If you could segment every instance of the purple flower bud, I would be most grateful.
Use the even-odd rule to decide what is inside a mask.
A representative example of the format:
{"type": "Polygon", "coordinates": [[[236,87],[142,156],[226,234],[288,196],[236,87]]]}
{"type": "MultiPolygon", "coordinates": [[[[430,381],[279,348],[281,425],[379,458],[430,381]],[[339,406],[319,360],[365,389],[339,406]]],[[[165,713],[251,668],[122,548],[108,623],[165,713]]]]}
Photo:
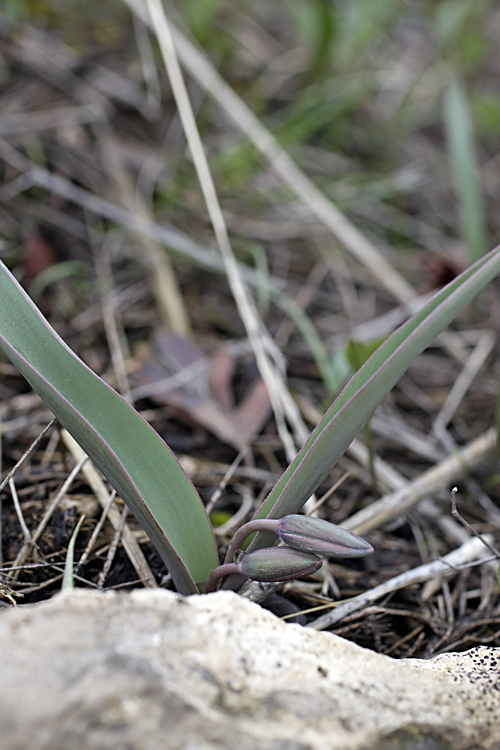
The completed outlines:
{"type": "Polygon", "coordinates": [[[286,516],[278,520],[276,531],[282,541],[291,547],[298,550],[328,557],[333,556],[354,558],[370,554],[374,551],[371,545],[359,537],[335,525],[318,518],[294,514],[286,516]]]}
{"type": "Polygon", "coordinates": [[[289,580],[314,573],[321,567],[322,562],[317,556],[285,547],[272,547],[257,550],[246,555],[240,560],[238,564],[242,574],[255,581],[266,582],[289,580]]]}

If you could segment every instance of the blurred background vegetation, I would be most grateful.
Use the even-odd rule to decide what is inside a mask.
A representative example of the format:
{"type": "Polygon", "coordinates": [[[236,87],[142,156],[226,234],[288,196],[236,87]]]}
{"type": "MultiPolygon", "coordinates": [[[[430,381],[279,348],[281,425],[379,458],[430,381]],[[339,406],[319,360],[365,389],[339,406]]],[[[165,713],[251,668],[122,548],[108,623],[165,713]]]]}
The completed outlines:
{"type": "MultiPolygon", "coordinates": [[[[207,53],[216,68],[311,179],[422,294],[439,286],[499,241],[497,149],[500,135],[500,93],[498,89],[498,39],[500,12],[495,2],[484,0],[397,1],[278,0],[272,3],[213,0],[187,0],[165,6],[172,19],[207,53]]],[[[19,49],[32,46],[28,67],[36,75],[37,43],[46,49],[57,40],[59,65],[69,65],[76,81],[86,81],[108,98],[109,116],[127,170],[158,221],[165,219],[199,239],[211,241],[209,223],[156,43],[121,0],[104,0],[97,6],[75,0],[6,0],[1,13],[6,46],[19,45],[16,64],[7,55],[2,66],[3,113],[37,112],[66,103],[47,68],[40,71],[40,86],[33,81],[31,93],[15,98],[27,74],[19,49]]],[[[311,272],[313,259],[343,250],[292,191],[278,180],[267,162],[188,75],[192,102],[238,260],[256,269],[260,279],[258,298],[263,315],[269,308],[269,275],[299,282],[311,272]]],[[[315,315],[315,299],[307,303],[315,325],[295,310],[294,321],[308,341],[328,394],[339,389],[350,369],[348,352],[337,344],[329,310],[315,315]]],[[[33,131],[17,139],[33,164],[50,166],[61,138],[88,152],[96,131],[62,124],[50,133],[33,131]]],[[[69,276],[81,293],[86,276],[78,262],[89,263],[85,248],[69,250],[66,241],[56,260],[69,263],[47,277],[69,276]]],[[[4,218],[4,252],[26,240],[18,225],[4,218]]],[[[370,303],[372,315],[388,308],[387,290],[370,303]]],[[[231,335],[229,321],[215,320],[218,311],[210,304],[212,321],[231,335]]],[[[371,313],[356,314],[351,304],[351,324],[363,322],[371,313]]],[[[43,276],[34,289],[35,293],[48,281],[43,276]]],[[[362,282],[370,283],[370,269],[362,282]]]]}
{"type": "MultiPolygon", "coordinates": [[[[464,247],[463,184],[450,163],[454,128],[472,129],[473,165],[479,170],[480,198],[475,210],[486,213],[487,225],[481,230],[489,247],[498,240],[496,160],[500,133],[500,93],[498,89],[498,38],[500,11],[492,0],[381,0],[375,3],[368,0],[276,0],[272,3],[213,0],[185,0],[165,7],[210,56],[218,70],[327,194],[367,232],[398,252],[397,262],[404,265],[414,250],[429,249],[440,254],[464,247]],[[459,84],[463,107],[445,107],[446,93],[454,80],[459,84]]],[[[136,39],[128,8],[118,0],[102,0],[98,6],[77,0],[4,0],[2,20],[10,35],[20,35],[27,23],[54,35],[78,57],[79,64],[105,57],[116,65],[127,65],[127,74],[142,87],[136,39]]],[[[201,99],[197,91],[200,124],[222,199],[228,207],[242,200],[247,211],[284,203],[286,197],[277,185],[259,185],[262,163],[238,132],[228,132],[212,102],[201,99]]],[[[193,186],[182,163],[157,188],[156,199],[160,208],[182,205],[193,186]]],[[[149,92],[168,99],[168,88],[155,50],[160,89],[149,92]]],[[[9,72],[3,64],[4,86],[9,72]]],[[[469,215],[468,222],[483,220],[469,215]]]]}

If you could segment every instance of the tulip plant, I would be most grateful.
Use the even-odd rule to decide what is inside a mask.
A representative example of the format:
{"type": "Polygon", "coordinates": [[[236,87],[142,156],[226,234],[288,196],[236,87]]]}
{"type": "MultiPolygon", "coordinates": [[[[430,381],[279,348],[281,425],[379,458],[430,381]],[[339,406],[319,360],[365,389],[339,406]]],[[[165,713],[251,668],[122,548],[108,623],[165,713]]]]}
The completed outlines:
{"type": "Polygon", "coordinates": [[[285,580],[314,572],[321,563],[320,556],[359,556],[373,551],[370,545],[344,530],[320,520],[297,515],[298,511],[326,477],[379,404],[413,361],[454,318],[500,271],[500,248],[495,248],[440,291],[417,313],[387,339],[364,364],[339,395],[250,522],[236,534],[224,564],[220,566],[213,532],[201,498],[167,446],[150,425],[126,402],[77,357],[51,327],[7,268],[0,261],[0,346],[30,384],[103,473],[142,525],[165,563],[179,592],[185,594],[214,591],[222,580],[233,574],[263,581],[285,580]],[[239,552],[244,537],[257,531],[245,553],[239,552]],[[273,547],[279,538],[285,546],[273,547]]]}

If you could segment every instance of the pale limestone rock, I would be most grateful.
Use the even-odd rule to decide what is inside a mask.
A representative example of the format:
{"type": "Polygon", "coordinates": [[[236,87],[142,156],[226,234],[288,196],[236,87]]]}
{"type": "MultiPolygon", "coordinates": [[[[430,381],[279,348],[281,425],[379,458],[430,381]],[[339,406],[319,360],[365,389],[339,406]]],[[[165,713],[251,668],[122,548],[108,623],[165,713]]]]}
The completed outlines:
{"type": "Polygon", "coordinates": [[[399,661],[370,652],[331,634],[286,624],[261,608],[231,592],[184,598],[166,591],[139,590],[129,594],[103,594],[81,590],[59,596],[47,603],[0,612],[0,750],[219,750],[474,750],[500,748],[500,649],[480,647],[463,654],[449,654],[430,661],[411,660],[399,661]]]}

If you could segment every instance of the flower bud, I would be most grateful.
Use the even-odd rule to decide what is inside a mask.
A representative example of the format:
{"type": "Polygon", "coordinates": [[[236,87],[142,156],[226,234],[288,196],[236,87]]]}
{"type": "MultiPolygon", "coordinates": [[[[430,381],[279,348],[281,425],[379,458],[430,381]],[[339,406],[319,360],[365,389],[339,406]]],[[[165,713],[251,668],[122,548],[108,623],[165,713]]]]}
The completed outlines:
{"type": "Polygon", "coordinates": [[[294,549],[312,553],[326,557],[334,556],[355,558],[370,554],[374,551],[371,545],[359,537],[329,522],[313,517],[294,514],[282,518],[277,521],[276,532],[282,541],[294,549]]]}
{"type": "Polygon", "coordinates": [[[317,556],[285,547],[272,547],[257,550],[247,554],[240,560],[239,565],[242,574],[255,581],[266,582],[289,580],[314,573],[321,567],[322,562],[317,556]]]}

